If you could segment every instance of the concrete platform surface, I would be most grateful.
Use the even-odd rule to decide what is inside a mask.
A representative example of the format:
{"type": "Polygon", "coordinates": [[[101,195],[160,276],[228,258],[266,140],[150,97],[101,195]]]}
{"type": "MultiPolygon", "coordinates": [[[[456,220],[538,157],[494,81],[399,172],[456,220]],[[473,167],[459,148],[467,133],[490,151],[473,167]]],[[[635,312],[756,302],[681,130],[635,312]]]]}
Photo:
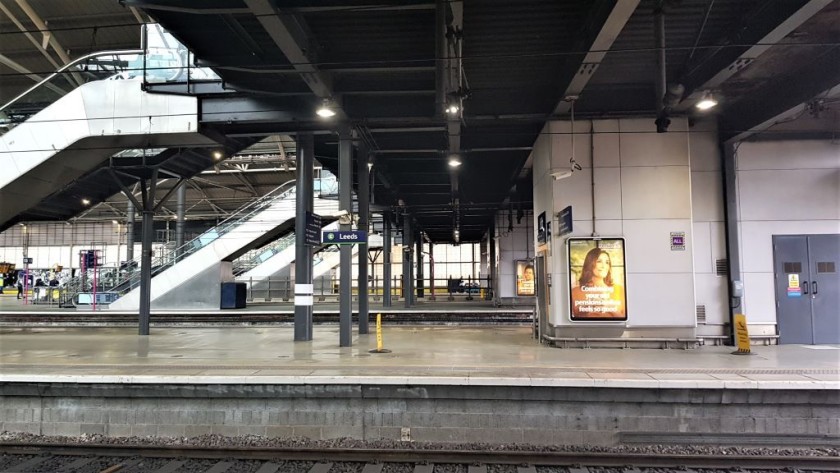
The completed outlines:
{"type": "Polygon", "coordinates": [[[707,389],[840,389],[840,346],[813,346],[791,345],[754,347],[754,356],[731,355],[732,347],[704,347],[692,350],[626,349],[561,349],[538,345],[527,327],[472,326],[466,327],[385,327],[384,337],[387,354],[368,353],[376,344],[375,334],[354,335],[352,348],[338,348],[338,327],[316,325],[313,342],[294,342],[292,327],[153,328],[150,337],[137,336],[137,328],[0,328],[0,382],[118,383],[163,384],[344,384],[584,387],[707,389]]]}

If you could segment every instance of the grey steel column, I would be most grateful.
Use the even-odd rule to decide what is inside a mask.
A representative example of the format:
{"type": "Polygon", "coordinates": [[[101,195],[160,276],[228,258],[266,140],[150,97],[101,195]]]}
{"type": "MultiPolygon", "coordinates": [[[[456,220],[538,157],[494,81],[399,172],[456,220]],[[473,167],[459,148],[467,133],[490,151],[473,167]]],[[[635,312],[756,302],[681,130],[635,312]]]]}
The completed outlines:
{"type": "Polygon", "coordinates": [[[184,243],[184,229],[185,225],[184,221],[185,213],[186,183],[182,183],[177,190],[176,199],[176,218],[175,239],[176,257],[180,255],[182,247],[184,243]]]}
{"type": "Polygon", "coordinates": [[[422,245],[422,236],[418,234],[416,237],[416,254],[417,268],[416,291],[417,299],[425,297],[425,286],[424,277],[422,245]]]}
{"type": "Polygon", "coordinates": [[[413,237],[410,214],[406,213],[403,216],[403,277],[402,286],[405,302],[405,308],[411,308],[413,286],[412,282],[413,278],[412,263],[412,251],[413,237]]]}
{"type": "MultiPolygon", "coordinates": [[[[340,250],[340,347],[348,347],[352,345],[352,274],[351,270],[352,260],[352,245],[341,245],[340,250]]],[[[346,212],[348,216],[352,215],[352,148],[351,133],[349,128],[343,127],[339,133],[339,210],[346,212]]],[[[351,223],[340,225],[340,231],[351,231],[351,223]]]]}
{"type": "Polygon", "coordinates": [[[724,207],[725,217],[726,251],[728,264],[728,290],[730,300],[729,305],[729,335],[728,345],[735,345],[734,315],[743,311],[742,298],[733,294],[733,286],[736,281],[740,283],[741,279],[739,242],[740,237],[738,224],[739,216],[736,195],[737,187],[736,164],[737,156],[736,151],[737,143],[726,142],[721,144],[721,154],[723,174],[724,207]]]}
{"type": "Polygon", "coordinates": [[[498,285],[497,278],[496,255],[495,223],[495,218],[490,227],[488,240],[489,244],[489,271],[491,288],[493,292],[493,299],[498,300],[498,293],[497,289],[498,285]]]}
{"type": "Polygon", "coordinates": [[[429,281],[429,291],[430,295],[429,300],[433,301],[436,300],[435,293],[435,282],[434,261],[433,244],[430,240],[428,244],[429,246],[429,264],[430,268],[429,281]]]}
{"type": "Polygon", "coordinates": [[[391,282],[392,275],[391,256],[392,238],[391,215],[389,211],[383,214],[384,229],[383,234],[383,307],[392,307],[391,282]]]}
{"type": "MultiPolygon", "coordinates": [[[[369,317],[368,242],[359,244],[358,251],[358,306],[359,334],[369,334],[369,317]]],[[[368,232],[370,199],[369,192],[369,176],[370,171],[367,164],[369,159],[367,151],[362,147],[357,156],[357,167],[358,183],[357,192],[359,219],[358,229],[368,232]]]]}
{"type": "Polygon", "coordinates": [[[133,203],[130,200],[127,205],[127,219],[126,223],[127,231],[126,235],[127,243],[127,249],[126,260],[131,262],[134,258],[134,251],[135,237],[134,230],[136,214],[135,207],[133,203]]]}
{"type": "Polygon", "coordinates": [[[313,207],[313,150],[314,146],[312,134],[298,134],[296,162],[297,171],[296,198],[295,247],[295,304],[294,341],[309,341],[313,339],[313,299],[311,291],[305,291],[297,285],[312,285],[311,248],[305,242],[305,230],[306,212],[313,207]]]}
{"type": "MultiPolygon", "coordinates": [[[[150,202],[144,202],[142,222],[142,239],[141,262],[140,295],[139,320],[139,335],[149,335],[150,315],[151,264],[152,260],[153,222],[154,211],[150,202]]],[[[145,186],[145,182],[141,185],[145,186]]]]}

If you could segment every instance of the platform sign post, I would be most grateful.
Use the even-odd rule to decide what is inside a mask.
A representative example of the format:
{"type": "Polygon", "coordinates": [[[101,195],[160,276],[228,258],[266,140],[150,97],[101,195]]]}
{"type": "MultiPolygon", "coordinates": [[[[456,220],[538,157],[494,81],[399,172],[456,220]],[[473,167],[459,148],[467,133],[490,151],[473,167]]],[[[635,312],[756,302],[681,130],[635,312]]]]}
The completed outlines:
{"type": "Polygon", "coordinates": [[[313,246],[321,245],[320,236],[323,224],[321,215],[306,211],[305,214],[305,225],[304,229],[305,239],[305,244],[313,246]]]}
{"type": "Polygon", "coordinates": [[[738,355],[751,355],[750,344],[750,338],[748,332],[746,317],[744,314],[735,314],[734,318],[737,347],[737,351],[731,353],[733,354],[738,355]]]}

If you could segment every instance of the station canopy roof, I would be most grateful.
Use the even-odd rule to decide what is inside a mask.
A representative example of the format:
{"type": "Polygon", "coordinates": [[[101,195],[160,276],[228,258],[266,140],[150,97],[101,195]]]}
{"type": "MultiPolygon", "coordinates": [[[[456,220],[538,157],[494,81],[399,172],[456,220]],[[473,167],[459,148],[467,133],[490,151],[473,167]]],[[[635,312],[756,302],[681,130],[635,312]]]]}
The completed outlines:
{"type": "Polygon", "coordinates": [[[139,22],[157,21],[196,54],[198,64],[212,67],[228,87],[288,113],[286,122],[232,122],[218,125],[218,131],[233,136],[282,141],[287,147],[266,152],[263,165],[238,156],[195,181],[195,199],[208,201],[196,212],[228,212],[235,203],[210,205],[217,193],[223,199],[258,194],[287,178],[289,174],[253,171],[283,167],[294,153],[294,133],[303,130],[316,130],[316,156],[323,167],[337,172],[337,128],[345,123],[369,156],[376,177],[375,202],[408,212],[431,241],[451,243],[456,226],[462,241],[478,241],[486,234],[497,211],[530,209],[532,194],[529,154],[540,131],[549,118],[568,119],[573,104],[576,118],[639,117],[657,118],[657,11],[663,12],[666,89],[676,92],[668,114],[717,119],[722,138],[814,138],[837,137],[840,71],[840,0],[374,0],[83,0],[18,0],[0,4],[0,53],[1,101],[10,98],[64,61],[58,51],[72,58],[97,50],[139,47],[139,22]],[[694,104],[711,92],[719,105],[706,112],[696,111],[694,104]],[[320,119],[314,111],[326,101],[340,114],[329,121],[320,119]],[[453,154],[463,163],[455,169],[448,164],[453,154]]]}

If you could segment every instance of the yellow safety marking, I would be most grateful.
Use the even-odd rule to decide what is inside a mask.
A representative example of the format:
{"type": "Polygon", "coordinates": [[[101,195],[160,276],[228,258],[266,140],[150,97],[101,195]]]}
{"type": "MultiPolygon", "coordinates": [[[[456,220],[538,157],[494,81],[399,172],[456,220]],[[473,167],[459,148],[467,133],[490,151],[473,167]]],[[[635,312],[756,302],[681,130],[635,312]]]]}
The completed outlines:
{"type": "Polygon", "coordinates": [[[740,353],[750,353],[750,340],[747,327],[746,315],[742,314],[736,314],[734,318],[735,324],[737,346],[740,353]]]}

